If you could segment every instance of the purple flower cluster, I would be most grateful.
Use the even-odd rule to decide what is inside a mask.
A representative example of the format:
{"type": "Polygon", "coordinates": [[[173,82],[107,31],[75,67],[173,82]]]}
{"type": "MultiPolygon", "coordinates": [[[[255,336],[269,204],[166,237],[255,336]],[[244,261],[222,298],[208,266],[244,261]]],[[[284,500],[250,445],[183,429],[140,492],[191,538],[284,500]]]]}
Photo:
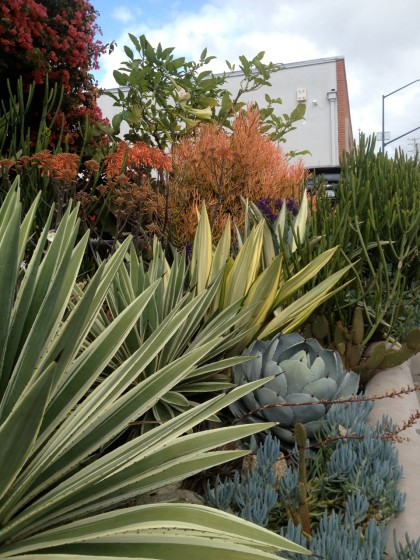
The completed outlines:
{"type": "MultiPolygon", "coordinates": [[[[267,220],[271,221],[275,220],[282,207],[283,203],[283,199],[262,198],[257,202],[257,206],[264,215],[267,220]]],[[[286,209],[294,216],[296,216],[298,212],[298,208],[295,200],[291,198],[286,198],[286,209]]]]}

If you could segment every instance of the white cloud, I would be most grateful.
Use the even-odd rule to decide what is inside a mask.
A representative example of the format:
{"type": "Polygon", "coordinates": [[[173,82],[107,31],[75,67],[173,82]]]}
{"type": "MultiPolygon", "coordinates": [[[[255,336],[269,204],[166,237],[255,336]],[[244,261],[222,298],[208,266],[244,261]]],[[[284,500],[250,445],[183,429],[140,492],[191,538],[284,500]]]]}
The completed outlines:
{"type": "Polygon", "coordinates": [[[121,22],[124,24],[128,24],[129,22],[133,20],[133,14],[128,8],[124,6],[119,6],[121,7],[114,8],[112,14],[112,18],[117,21],[121,22]]]}
{"type": "MultiPolygon", "coordinates": [[[[396,2],[385,2],[381,0],[316,0],[267,0],[258,3],[252,0],[209,0],[205,3],[163,2],[149,0],[148,10],[143,3],[141,18],[121,7],[117,10],[125,29],[117,40],[118,46],[112,55],[101,58],[103,70],[100,86],[108,87],[115,85],[111,72],[126,58],[122,47],[130,42],[127,35],[128,31],[136,35],[145,34],[152,45],[175,46],[175,55],[197,59],[204,47],[208,47],[208,54],[217,56],[217,61],[211,66],[214,71],[225,70],[225,58],[236,63],[240,54],[251,57],[261,50],[266,52],[265,61],[282,62],[293,62],[337,55],[345,55],[354,133],[360,129],[369,134],[381,130],[381,109],[382,95],[420,77],[420,46],[417,40],[420,17],[420,2],[416,0],[400,0],[396,2]]],[[[386,99],[386,127],[395,136],[420,125],[420,82],[413,85],[409,95],[407,90],[386,99]]]]}

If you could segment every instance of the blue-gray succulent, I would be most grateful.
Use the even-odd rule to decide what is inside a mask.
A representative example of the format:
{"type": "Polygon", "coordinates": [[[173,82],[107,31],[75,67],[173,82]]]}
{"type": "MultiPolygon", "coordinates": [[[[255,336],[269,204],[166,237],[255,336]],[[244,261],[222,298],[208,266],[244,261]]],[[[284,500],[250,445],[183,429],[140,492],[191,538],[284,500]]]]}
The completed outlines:
{"type": "Polygon", "coordinates": [[[328,406],[320,401],[348,398],[357,392],[360,377],[354,372],[344,370],[340,356],[337,352],[323,348],[316,339],[305,339],[296,333],[285,335],[281,334],[268,341],[256,341],[242,353],[245,355],[254,356],[254,360],[234,366],[233,371],[234,382],[239,386],[263,377],[276,376],[272,380],[257,390],[248,394],[241,400],[232,404],[230,408],[234,415],[245,422],[258,422],[262,420],[278,422],[278,426],[273,428],[274,434],[285,443],[290,445],[294,443],[293,429],[296,423],[300,422],[304,424],[309,438],[322,428],[328,406]],[[288,403],[315,403],[298,406],[287,406],[288,403]]]}

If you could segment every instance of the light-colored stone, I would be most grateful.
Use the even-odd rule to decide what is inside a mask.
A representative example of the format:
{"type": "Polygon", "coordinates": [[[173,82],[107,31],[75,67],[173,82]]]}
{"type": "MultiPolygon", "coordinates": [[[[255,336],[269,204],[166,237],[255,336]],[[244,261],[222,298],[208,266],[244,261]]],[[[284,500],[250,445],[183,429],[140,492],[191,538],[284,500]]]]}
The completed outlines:
{"type": "MultiPolygon", "coordinates": [[[[394,443],[399,454],[399,461],[403,468],[403,477],[399,486],[400,491],[406,494],[405,510],[389,523],[390,534],[388,542],[388,551],[393,554],[393,532],[396,531],[397,539],[401,542],[405,542],[405,533],[407,533],[412,541],[420,537],[420,433],[418,423],[400,433],[405,441],[394,443]]],[[[413,385],[413,377],[411,367],[416,375],[420,375],[420,353],[400,366],[381,371],[372,378],[367,385],[366,391],[368,395],[382,395],[393,390],[413,385]]],[[[413,391],[400,397],[388,398],[374,401],[374,406],[370,418],[373,423],[380,420],[385,414],[392,419],[394,423],[401,425],[413,414],[419,410],[419,402],[416,392],[413,391]]]]}

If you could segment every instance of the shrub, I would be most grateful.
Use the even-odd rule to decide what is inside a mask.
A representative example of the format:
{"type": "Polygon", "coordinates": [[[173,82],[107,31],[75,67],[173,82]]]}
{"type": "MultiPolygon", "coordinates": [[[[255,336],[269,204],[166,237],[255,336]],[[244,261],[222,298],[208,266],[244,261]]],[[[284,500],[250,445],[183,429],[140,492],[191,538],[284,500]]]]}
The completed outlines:
{"type": "Polygon", "coordinates": [[[65,94],[51,141],[56,142],[60,139],[61,131],[68,136],[68,140],[72,146],[80,146],[82,142],[78,128],[78,122],[101,120],[101,114],[96,102],[98,90],[90,70],[98,68],[98,56],[104,52],[104,47],[95,35],[100,31],[96,23],[96,12],[89,0],[4,0],[0,5],[0,99],[8,98],[7,79],[14,92],[19,76],[23,77],[24,90],[27,91],[32,83],[38,84],[38,96],[33,102],[30,114],[27,118],[30,129],[36,132],[42,114],[43,88],[56,85],[63,88],[65,94]]]}
{"type": "Polygon", "coordinates": [[[173,170],[170,183],[170,227],[171,235],[177,244],[185,244],[191,241],[196,222],[191,217],[204,199],[206,204],[213,233],[217,240],[221,234],[228,215],[243,229],[244,222],[243,210],[241,197],[257,202],[261,199],[297,198],[300,186],[304,178],[304,169],[301,161],[291,164],[282,150],[264,134],[259,110],[255,107],[249,106],[247,111],[238,113],[233,121],[231,134],[219,126],[208,124],[201,125],[194,135],[183,138],[172,150],[172,166],[173,170]]]}
{"type": "Polygon", "coordinates": [[[190,307],[172,315],[131,357],[104,379],[101,374],[143,311],[161,280],[148,287],[123,311],[101,335],[89,343],[86,336],[100,310],[109,285],[121,264],[128,246],[128,239],[89,281],[77,305],[69,305],[87,241],[87,234],[75,245],[78,230],[77,211],[69,206],[49,246],[45,249],[52,211],[30,259],[21,266],[39,196],[23,220],[15,182],[0,210],[0,264],[9,273],[0,276],[0,471],[0,557],[5,558],[71,558],[109,556],[116,558],[138,557],[154,559],[211,558],[215,555],[232,559],[257,558],[276,559],[275,552],[281,548],[306,553],[305,549],[258,527],[200,506],[173,503],[139,504],[140,497],[158,488],[217,464],[244,455],[241,451],[210,451],[231,441],[263,429],[265,425],[226,428],[195,433],[192,428],[243,394],[244,389],[236,389],[196,407],[137,438],[119,445],[118,435],[151,407],[179,381],[192,372],[203,355],[224,340],[217,334],[151,376],[130,386],[169,340],[188,324],[190,307]]]}

